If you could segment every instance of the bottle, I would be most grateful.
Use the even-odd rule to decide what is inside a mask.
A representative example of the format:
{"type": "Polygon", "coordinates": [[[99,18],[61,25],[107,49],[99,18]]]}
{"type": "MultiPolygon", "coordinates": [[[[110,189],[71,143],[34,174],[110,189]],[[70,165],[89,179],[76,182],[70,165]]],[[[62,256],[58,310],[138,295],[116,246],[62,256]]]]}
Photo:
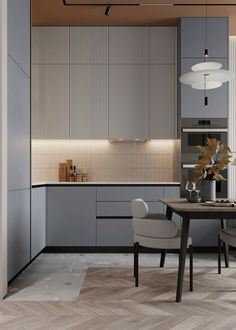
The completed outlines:
{"type": "Polygon", "coordinates": [[[77,171],[76,166],[73,166],[73,178],[74,180],[72,181],[76,182],[77,180],[77,176],[78,172],[77,171]]]}
{"type": "Polygon", "coordinates": [[[72,165],[70,168],[69,176],[69,180],[70,182],[74,182],[74,170],[72,165]]]}

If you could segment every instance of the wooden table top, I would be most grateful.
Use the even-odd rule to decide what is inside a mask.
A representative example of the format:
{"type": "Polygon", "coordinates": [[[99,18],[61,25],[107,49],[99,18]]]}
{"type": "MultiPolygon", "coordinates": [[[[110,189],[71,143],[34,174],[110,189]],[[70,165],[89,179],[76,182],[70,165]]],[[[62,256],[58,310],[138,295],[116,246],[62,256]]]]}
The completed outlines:
{"type": "Polygon", "coordinates": [[[171,198],[167,199],[160,199],[160,201],[172,210],[178,214],[198,214],[202,215],[211,214],[212,218],[217,216],[218,215],[220,216],[217,218],[224,218],[226,217],[231,218],[233,215],[236,219],[236,206],[234,207],[230,206],[225,207],[219,206],[220,207],[214,206],[210,206],[206,204],[202,203],[192,203],[188,202],[185,198],[172,199],[171,198]]]}

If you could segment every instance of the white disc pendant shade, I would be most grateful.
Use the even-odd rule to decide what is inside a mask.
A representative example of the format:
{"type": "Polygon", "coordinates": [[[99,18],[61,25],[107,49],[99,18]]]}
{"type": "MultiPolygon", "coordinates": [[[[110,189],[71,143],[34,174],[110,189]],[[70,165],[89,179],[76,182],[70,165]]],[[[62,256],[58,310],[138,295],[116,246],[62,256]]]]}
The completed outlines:
{"type": "Polygon", "coordinates": [[[228,82],[234,79],[235,76],[234,73],[228,70],[222,70],[222,63],[212,62],[204,62],[194,65],[191,69],[192,71],[181,76],[179,81],[184,84],[189,85],[194,89],[202,90],[209,89],[214,89],[222,86],[222,83],[228,82]]]}

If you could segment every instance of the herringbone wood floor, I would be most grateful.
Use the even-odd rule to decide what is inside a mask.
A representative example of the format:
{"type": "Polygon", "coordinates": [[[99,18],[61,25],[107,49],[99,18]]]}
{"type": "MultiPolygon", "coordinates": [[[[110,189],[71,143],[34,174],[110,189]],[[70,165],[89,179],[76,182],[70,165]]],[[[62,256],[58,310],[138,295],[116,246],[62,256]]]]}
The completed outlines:
{"type": "Polygon", "coordinates": [[[79,302],[0,302],[0,329],[12,329],[17,330],[40,329],[44,330],[49,329],[116,330],[127,330],[156,329],[160,330],[171,329],[180,330],[199,329],[236,329],[236,268],[223,269],[222,275],[218,275],[216,268],[194,269],[194,292],[188,292],[188,273],[186,272],[184,292],[182,303],[175,303],[176,274],[176,268],[140,268],[140,288],[135,288],[133,284],[132,268],[92,268],[88,270],[82,290],[79,302]]]}

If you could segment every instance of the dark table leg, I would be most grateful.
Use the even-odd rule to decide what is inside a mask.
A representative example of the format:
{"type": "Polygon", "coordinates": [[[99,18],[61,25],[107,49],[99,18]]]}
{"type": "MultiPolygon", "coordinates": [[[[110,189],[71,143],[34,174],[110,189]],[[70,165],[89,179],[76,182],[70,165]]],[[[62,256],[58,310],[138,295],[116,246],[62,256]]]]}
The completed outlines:
{"type": "MultiPolygon", "coordinates": [[[[228,268],[229,266],[228,249],[229,251],[228,246],[228,244],[224,242],[223,243],[223,247],[225,262],[225,267],[228,268]]],[[[226,226],[226,221],[225,219],[221,219],[221,228],[224,229],[225,229],[227,225],[226,226]]]]}
{"type": "Polygon", "coordinates": [[[181,240],[181,245],[179,255],[179,261],[178,278],[176,296],[176,302],[181,302],[182,294],[183,283],[185,267],[186,254],[187,250],[187,246],[189,230],[189,225],[190,221],[189,217],[184,216],[182,220],[181,240]]]}

